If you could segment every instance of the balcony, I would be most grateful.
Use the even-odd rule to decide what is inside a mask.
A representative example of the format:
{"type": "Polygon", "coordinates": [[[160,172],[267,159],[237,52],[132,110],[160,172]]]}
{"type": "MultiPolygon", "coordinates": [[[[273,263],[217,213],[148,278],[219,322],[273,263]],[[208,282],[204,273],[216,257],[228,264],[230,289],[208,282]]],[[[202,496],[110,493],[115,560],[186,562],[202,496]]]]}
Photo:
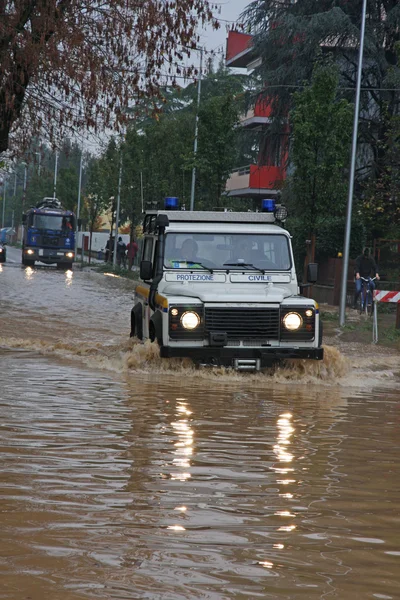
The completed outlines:
{"type": "Polygon", "coordinates": [[[272,119],[271,120],[272,109],[270,104],[266,100],[256,101],[255,107],[247,111],[240,119],[240,125],[249,129],[261,129],[263,125],[270,123],[272,119]]]}
{"type": "Polygon", "coordinates": [[[226,184],[226,192],[228,197],[239,197],[260,198],[276,194],[281,188],[286,176],[286,171],[284,167],[274,166],[267,166],[250,165],[233,170],[226,184]]]}
{"type": "Polygon", "coordinates": [[[236,31],[229,31],[227,40],[226,55],[226,67],[246,68],[255,57],[253,52],[252,43],[253,36],[236,31]]]}

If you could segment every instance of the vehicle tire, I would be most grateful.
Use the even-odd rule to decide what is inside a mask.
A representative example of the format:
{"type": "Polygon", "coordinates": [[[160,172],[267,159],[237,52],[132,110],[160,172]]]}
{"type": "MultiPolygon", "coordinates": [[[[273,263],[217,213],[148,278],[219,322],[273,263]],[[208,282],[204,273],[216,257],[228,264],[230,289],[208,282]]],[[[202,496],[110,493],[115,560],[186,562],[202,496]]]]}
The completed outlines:
{"type": "Polygon", "coordinates": [[[360,292],[357,303],[357,307],[359,314],[362,314],[363,312],[363,291],[360,292]]]}
{"type": "Polygon", "coordinates": [[[323,324],[320,318],[319,323],[319,331],[318,342],[318,346],[321,347],[323,342],[323,324]]]}
{"type": "Polygon", "coordinates": [[[162,341],[156,334],[156,330],[155,326],[153,322],[150,322],[149,327],[149,337],[151,342],[158,342],[156,343],[160,346],[162,346],[162,341]]]}
{"type": "Polygon", "coordinates": [[[35,263],[35,261],[34,260],[24,259],[23,260],[23,265],[27,267],[34,267],[35,263]]]}
{"type": "Polygon", "coordinates": [[[133,314],[131,312],[131,324],[130,337],[135,337],[136,333],[136,320],[133,314]]]}
{"type": "Polygon", "coordinates": [[[65,270],[72,270],[73,264],[72,262],[68,263],[64,263],[64,266],[65,270]]]}
{"type": "Polygon", "coordinates": [[[369,317],[372,317],[373,313],[373,302],[371,297],[369,294],[368,298],[368,302],[370,300],[372,301],[367,305],[366,310],[369,317]]]}

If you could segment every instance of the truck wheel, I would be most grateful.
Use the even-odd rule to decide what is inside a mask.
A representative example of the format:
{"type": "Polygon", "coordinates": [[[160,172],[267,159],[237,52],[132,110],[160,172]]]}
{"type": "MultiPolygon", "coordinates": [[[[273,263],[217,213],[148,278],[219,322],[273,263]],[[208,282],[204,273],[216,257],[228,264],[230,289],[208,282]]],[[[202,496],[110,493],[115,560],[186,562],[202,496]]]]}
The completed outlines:
{"type": "Polygon", "coordinates": [[[35,261],[34,260],[24,259],[23,260],[22,264],[27,267],[34,267],[35,263],[35,261]]]}
{"type": "Polygon", "coordinates": [[[322,346],[323,338],[323,324],[321,320],[319,322],[319,331],[318,346],[320,347],[322,346]]]}
{"type": "Polygon", "coordinates": [[[135,337],[136,333],[136,329],[135,318],[132,312],[131,313],[131,324],[130,337],[135,337]]]}
{"type": "Polygon", "coordinates": [[[156,329],[154,323],[151,321],[149,325],[149,337],[151,342],[157,342],[159,346],[162,346],[162,340],[158,337],[156,333],[156,329]]]}
{"type": "Polygon", "coordinates": [[[64,263],[64,268],[67,270],[72,270],[73,264],[72,262],[68,263],[64,263]]]}

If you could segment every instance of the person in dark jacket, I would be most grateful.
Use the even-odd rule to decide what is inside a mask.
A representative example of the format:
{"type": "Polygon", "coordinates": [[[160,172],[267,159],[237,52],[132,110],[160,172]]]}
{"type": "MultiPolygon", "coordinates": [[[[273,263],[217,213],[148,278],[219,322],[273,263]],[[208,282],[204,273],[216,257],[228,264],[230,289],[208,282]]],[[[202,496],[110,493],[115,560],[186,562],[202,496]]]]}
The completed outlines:
{"type": "MultiPolygon", "coordinates": [[[[367,278],[371,278],[376,277],[377,281],[380,279],[377,268],[374,258],[370,255],[370,251],[368,247],[366,247],[363,252],[363,254],[359,255],[356,260],[355,273],[355,294],[353,308],[357,308],[357,301],[362,289],[362,281],[361,277],[367,278]]],[[[375,288],[375,283],[370,280],[369,285],[372,292],[375,288]]]]}
{"type": "Polygon", "coordinates": [[[105,251],[105,262],[112,262],[113,256],[114,242],[114,238],[112,235],[112,237],[108,239],[106,244],[105,251]]]}
{"type": "Polygon", "coordinates": [[[117,248],[117,262],[120,267],[122,263],[122,267],[126,268],[126,244],[123,242],[122,237],[118,237],[117,248]]]}

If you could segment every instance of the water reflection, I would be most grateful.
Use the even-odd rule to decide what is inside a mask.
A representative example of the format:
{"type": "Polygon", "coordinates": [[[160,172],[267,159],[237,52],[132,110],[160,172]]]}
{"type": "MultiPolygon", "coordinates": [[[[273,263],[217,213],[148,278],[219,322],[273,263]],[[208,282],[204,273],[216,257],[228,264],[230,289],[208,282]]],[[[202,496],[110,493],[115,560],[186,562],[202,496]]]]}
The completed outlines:
{"type": "Polygon", "coordinates": [[[28,266],[28,267],[25,268],[25,279],[28,280],[32,280],[34,275],[35,271],[33,268],[28,266]]]}
{"type": "Polygon", "coordinates": [[[177,435],[178,439],[174,444],[174,457],[172,461],[173,465],[183,470],[170,473],[171,480],[185,481],[191,478],[190,467],[191,464],[190,459],[193,453],[193,442],[194,432],[190,424],[190,420],[186,418],[192,414],[192,411],[188,409],[188,403],[183,399],[177,399],[176,411],[176,416],[180,420],[176,420],[171,423],[173,430],[177,435]]]}
{"type": "Polygon", "coordinates": [[[66,286],[70,286],[72,284],[73,276],[73,271],[71,270],[67,270],[65,273],[65,280],[66,286]]]}

